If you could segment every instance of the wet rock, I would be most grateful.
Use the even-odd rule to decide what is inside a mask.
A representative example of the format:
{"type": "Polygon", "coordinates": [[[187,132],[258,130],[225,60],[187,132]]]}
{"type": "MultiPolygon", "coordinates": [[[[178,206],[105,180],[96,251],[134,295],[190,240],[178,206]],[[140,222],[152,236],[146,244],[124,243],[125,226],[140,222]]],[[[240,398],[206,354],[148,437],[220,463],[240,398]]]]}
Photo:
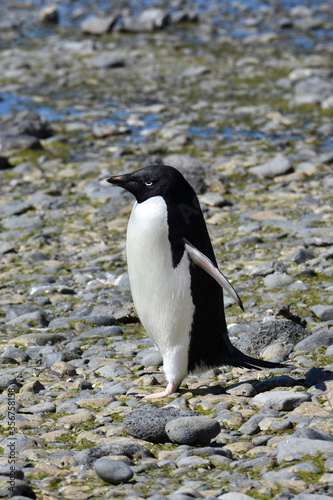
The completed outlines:
{"type": "Polygon", "coordinates": [[[81,24],[81,29],[84,33],[94,35],[102,35],[111,31],[117,20],[117,16],[112,16],[100,17],[96,16],[92,16],[84,20],[81,24]]]}
{"type": "Polygon", "coordinates": [[[279,154],[267,162],[258,166],[252,167],[248,170],[253,174],[261,178],[273,178],[277,176],[286,174],[292,171],[292,166],[289,159],[283,155],[279,154]]]}
{"type": "Polygon", "coordinates": [[[179,417],[166,423],[165,430],[167,435],[171,441],[179,444],[200,445],[206,445],[219,434],[221,428],[219,423],[217,420],[204,417],[179,417]]]}
{"type": "Polygon", "coordinates": [[[132,469],[124,462],[120,460],[115,460],[104,457],[96,460],[94,464],[94,469],[96,473],[102,480],[111,484],[117,484],[129,482],[132,478],[134,474],[132,469]]]}
{"type": "Polygon", "coordinates": [[[195,412],[168,407],[162,408],[158,408],[153,405],[148,405],[144,408],[134,410],[125,417],[123,424],[126,432],[134,437],[155,443],[162,443],[168,441],[168,435],[166,431],[166,424],[172,420],[182,417],[190,417],[192,418],[197,415],[195,412]]]}

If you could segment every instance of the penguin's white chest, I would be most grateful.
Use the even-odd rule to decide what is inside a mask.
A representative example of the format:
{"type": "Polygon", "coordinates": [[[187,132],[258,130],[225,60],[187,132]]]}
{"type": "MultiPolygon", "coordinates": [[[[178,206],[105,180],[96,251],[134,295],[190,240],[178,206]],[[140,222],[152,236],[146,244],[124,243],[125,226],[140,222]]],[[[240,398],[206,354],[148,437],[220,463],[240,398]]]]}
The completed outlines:
{"type": "Polygon", "coordinates": [[[167,205],[162,197],[156,196],[134,206],[129,221],[127,233],[127,257],[129,276],[134,303],[140,319],[148,334],[159,348],[164,359],[164,370],[169,381],[173,379],[184,378],[187,373],[189,342],[194,310],[191,292],[191,279],[188,256],[185,252],[178,266],[174,268],[172,264],[172,256],[169,238],[167,211],[167,205]]]}

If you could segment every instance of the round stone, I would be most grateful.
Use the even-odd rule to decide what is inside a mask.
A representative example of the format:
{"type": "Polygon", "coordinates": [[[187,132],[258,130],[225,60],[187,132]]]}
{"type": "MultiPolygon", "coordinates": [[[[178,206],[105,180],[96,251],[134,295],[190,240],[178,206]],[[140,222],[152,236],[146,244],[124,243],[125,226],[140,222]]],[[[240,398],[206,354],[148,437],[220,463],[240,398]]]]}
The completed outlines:
{"type": "Polygon", "coordinates": [[[203,445],[207,444],[220,433],[220,423],[216,420],[205,417],[198,417],[182,417],[172,420],[166,424],[165,430],[170,440],[175,443],[193,445],[191,444],[203,445]]]}
{"type": "Polygon", "coordinates": [[[111,484],[116,484],[125,483],[131,480],[133,476],[133,471],[125,462],[104,457],[103,457],[95,461],[94,466],[95,471],[98,476],[104,481],[111,484]]]}

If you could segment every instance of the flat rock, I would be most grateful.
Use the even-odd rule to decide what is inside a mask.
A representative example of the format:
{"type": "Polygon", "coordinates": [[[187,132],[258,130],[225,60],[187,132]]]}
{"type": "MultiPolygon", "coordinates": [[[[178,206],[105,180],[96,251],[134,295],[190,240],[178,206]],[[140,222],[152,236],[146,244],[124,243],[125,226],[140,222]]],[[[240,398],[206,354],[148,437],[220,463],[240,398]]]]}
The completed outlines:
{"type": "Polygon", "coordinates": [[[260,178],[273,178],[277,176],[286,174],[293,170],[289,159],[281,154],[279,154],[267,162],[263,164],[250,168],[249,171],[260,178]]]}
{"type": "Polygon", "coordinates": [[[94,464],[94,469],[96,473],[102,480],[111,484],[117,484],[129,482],[132,478],[134,474],[132,468],[124,462],[120,460],[115,460],[105,457],[96,460],[94,464]]]}
{"type": "Polygon", "coordinates": [[[101,35],[110,32],[114,26],[116,22],[117,18],[116,16],[109,16],[103,17],[95,16],[91,16],[83,21],[81,24],[81,29],[83,33],[95,35],[101,35]]]}
{"type": "Polygon", "coordinates": [[[199,445],[206,445],[219,434],[221,428],[219,423],[217,420],[199,416],[200,417],[182,417],[169,421],[166,425],[165,430],[168,436],[171,441],[178,444],[199,445]]]}
{"type": "Polygon", "coordinates": [[[265,407],[268,408],[272,408],[281,411],[289,411],[294,409],[298,406],[304,402],[311,400],[311,396],[305,392],[283,391],[273,391],[273,392],[257,394],[250,402],[254,407],[261,408],[265,407]]]}
{"type": "Polygon", "coordinates": [[[315,351],[319,347],[324,346],[328,346],[332,345],[333,341],[333,332],[330,330],[322,330],[315,333],[302,340],[295,345],[294,350],[297,351],[301,351],[305,350],[311,352],[315,351]]]}
{"type": "Polygon", "coordinates": [[[9,344],[21,345],[30,346],[38,345],[39,346],[43,346],[49,344],[54,344],[62,341],[68,339],[64,334],[54,333],[31,333],[29,334],[24,334],[16,337],[9,340],[9,344]]]}
{"type": "Polygon", "coordinates": [[[327,305],[323,305],[319,304],[310,308],[311,312],[312,312],[322,321],[329,321],[333,320],[333,306],[327,305]]]}
{"type": "Polygon", "coordinates": [[[104,446],[85,449],[74,454],[72,461],[72,466],[84,465],[88,467],[92,467],[94,462],[99,458],[110,455],[124,455],[132,459],[135,457],[140,458],[151,457],[152,455],[149,449],[133,440],[126,438],[123,438],[116,440],[112,443],[104,446]]]}
{"type": "Polygon", "coordinates": [[[278,463],[285,461],[289,462],[296,460],[301,460],[305,455],[316,456],[319,452],[325,457],[329,457],[333,456],[333,441],[328,441],[302,438],[288,437],[278,442],[277,449],[277,457],[278,463]]]}

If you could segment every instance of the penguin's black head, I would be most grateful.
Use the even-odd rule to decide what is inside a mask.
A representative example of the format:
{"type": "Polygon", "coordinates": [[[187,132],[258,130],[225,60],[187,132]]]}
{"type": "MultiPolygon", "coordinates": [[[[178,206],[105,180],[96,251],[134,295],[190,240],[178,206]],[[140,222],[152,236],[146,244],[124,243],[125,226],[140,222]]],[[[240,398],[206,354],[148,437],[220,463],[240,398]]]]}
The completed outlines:
{"type": "Polygon", "coordinates": [[[155,196],[160,196],[174,200],[178,200],[189,195],[195,196],[193,189],[178,170],[173,167],[159,164],[157,165],[148,166],[134,172],[122,175],[113,176],[107,179],[107,182],[122,187],[134,195],[139,203],[155,196]]]}

